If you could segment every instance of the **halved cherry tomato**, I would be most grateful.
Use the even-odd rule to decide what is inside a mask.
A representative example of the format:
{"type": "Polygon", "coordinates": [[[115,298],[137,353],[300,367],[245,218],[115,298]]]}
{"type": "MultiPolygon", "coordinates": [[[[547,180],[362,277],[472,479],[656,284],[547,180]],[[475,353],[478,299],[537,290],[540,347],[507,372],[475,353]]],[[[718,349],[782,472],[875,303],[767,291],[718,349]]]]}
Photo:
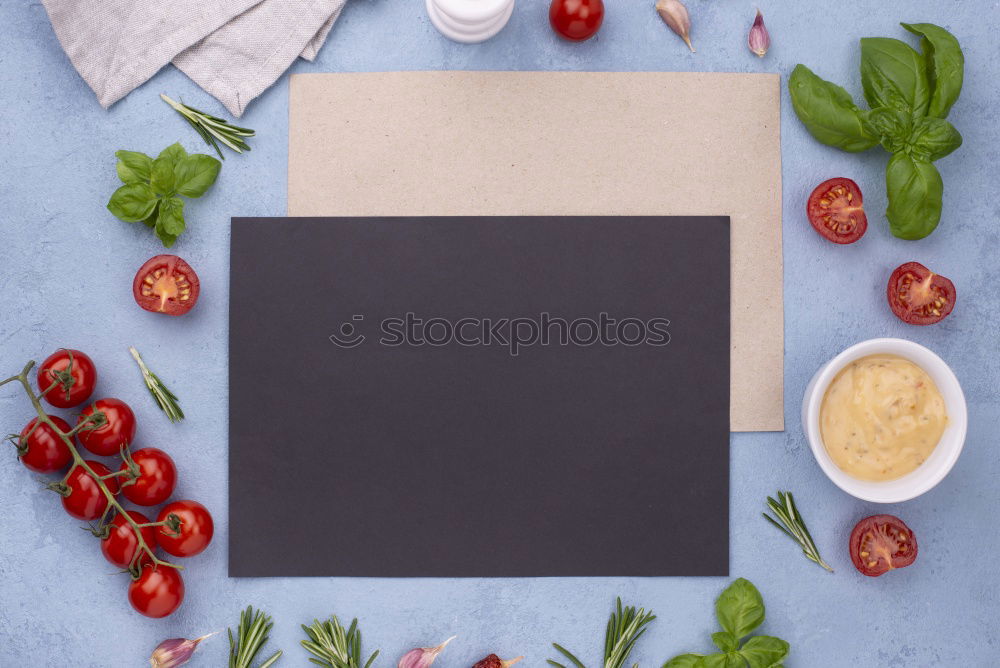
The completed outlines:
{"type": "Polygon", "coordinates": [[[183,580],[177,569],[167,566],[146,564],[142,567],[139,578],[131,582],[128,589],[128,599],[135,610],[145,616],[155,618],[165,617],[173,613],[183,602],[185,589],[183,580]]]}
{"type": "Polygon", "coordinates": [[[136,425],[134,413],[126,403],[116,398],[106,398],[98,400],[83,410],[78,420],[78,424],[96,411],[103,413],[106,421],[103,425],[93,429],[85,427],[78,432],[78,439],[89,451],[97,455],[108,456],[118,454],[122,446],[130,444],[134,438],[136,430],[136,425]]]}
{"type": "Polygon", "coordinates": [[[862,520],[855,526],[851,534],[849,550],[852,561],[857,570],[866,576],[877,577],[891,570],[908,566],[913,563],[917,556],[918,548],[915,536],[906,524],[899,518],[891,515],[884,514],[869,517],[862,520]]]}
{"type": "Polygon", "coordinates": [[[179,533],[175,533],[167,526],[158,527],[157,541],[164,551],[176,557],[189,557],[201,553],[211,542],[214,532],[214,523],[210,513],[202,504],[190,500],[174,501],[163,507],[157,517],[157,522],[167,521],[174,514],[180,521],[179,533]]]}
{"type": "MultiPolygon", "coordinates": [[[[151,506],[158,505],[167,500],[172,493],[176,484],[177,472],[175,465],[171,457],[165,452],[157,448],[149,448],[135,450],[131,456],[139,468],[140,475],[131,482],[125,482],[129,478],[122,476],[121,493],[129,500],[140,506],[151,506]]],[[[123,471],[129,467],[124,461],[119,469],[123,471]]]]}
{"type": "Polygon", "coordinates": [[[552,0],[549,12],[550,23],[554,31],[565,39],[572,41],[581,41],[591,38],[599,29],[603,21],[604,11],[603,0],[552,0]]]}
{"type": "MultiPolygon", "coordinates": [[[[62,498],[63,506],[67,513],[78,519],[89,521],[97,519],[102,516],[109,504],[107,499],[94,478],[84,469],[78,466],[71,471],[66,482],[71,491],[69,495],[62,498]]],[[[97,461],[87,460],[86,464],[93,470],[95,474],[102,477],[111,473],[105,465],[97,461]]],[[[104,482],[112,494],[117,494],[119,490],[117,478],[107,478],[104,482]]]]}
{"type": "Polygon", "coordinates": [[[148,260],[136,273],[133,283],[133,295],[136,302],[140,307],[148,311],[176,316],[184,314],[191,310],[197,301],[200,290],[200,284],[197,274],[182,258],[172,255],[158,255],[148,260]]]}
{"type": "MultiPolygon", "coordinates": [[[[72,454],[62,438],[58,436],[52,428],[43,423],[36,428],[39,419],[35,418],[28,423],[21,432],[19,444],[19,459],[30,470],[41,473],[48,473],[62,470],[72,459],[72,454]],[[24,451],[20,453],[22,447],[24,451]]],[[[61,432],[69,432],[71,427],[61,418],[50,414],[49,418],[61,432]]]]}
{"type": "MultiPolygon", "coordinates": [[[[131,564],[138,546],[138,541],[135,531],[122,515],[118,514],[111,522],[109,535],[101,541],[101,550],[108,561],[118,567],[126,570],[131,564]]],[[[144,527],[140,529],[143,539],[151,549],[156,549],[156,535],[154,527],[144,527]]],[[[136,511],[127,510],[128,515],[138,524],[145,524],[151,522],[146,516],[136,511]]]]}
{"type": "Polygon", "coordinates": [[[929,325],[939,322],[952,312],[957,298],[957,293],[954,285],[948,278],[934,273],[918,262],[908,262],[895,269],[891,275],[887,287],[887,299],[894,314],[906,323],[916,325],[929,325]]]}
{"type": "Polygon", "coordinates": [[[841,177],[825,181],[815,188],[807,201],[807,215],[812,225],[821,236],[837,244],[850,244],[861,238],[867,230],[867,219],[863,207],[863,199],[861,191],[857,184],[851,179],[841,177]]]}
{"type": "Polygon", "coordinates": [[[39,391],[44,393],[44,399],[50,404],[59,408],[75,407],[89,399],[95,389],[97,378],[96,368],[90,357],[81,351],[68,349],[60,349],[48,357],[39,367],[37,379],[39,391]]]}

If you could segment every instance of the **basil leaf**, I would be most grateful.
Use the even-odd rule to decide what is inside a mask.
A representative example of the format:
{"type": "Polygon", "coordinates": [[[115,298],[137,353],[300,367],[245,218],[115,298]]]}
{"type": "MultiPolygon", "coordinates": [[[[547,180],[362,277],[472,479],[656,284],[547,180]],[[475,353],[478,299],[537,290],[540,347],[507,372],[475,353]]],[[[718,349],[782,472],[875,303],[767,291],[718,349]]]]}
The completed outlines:
{"type": "Polygon", "coordinates": [[[934,161],[946,156],[961,146],[963,141],[962,137],[955,127],[949,122],[940,118],[926,117],[919,121],[912,133],[910,152],[914,157],[929,162],[934,161]]]}
{"type": "Polygon", "coordinates": [[[158,157],[152,164],[150,185],[157,194],[163,196],[169,196],[174,194],[175,190],[175,180],[174,167],[172,161],[168,158],[162,157],[158,157]]]}
{"type": "Polygon", "coordinates": [[[822,143],[850,152],[860,152],[875,146],[879,139],[867,133],[862,126],[860,112],[849,93],[841,87],[819,77],[801,63],[795,67],[789,79],[789,90],[794,110],[801,121],[813,136],[822,143]]]}
{"type": "Polygon", "coordinates": [[[175,242],[177,238],[185,229],[185,222],[183,216],[184,201],[176,197],[161,200],[155,227],[155,234],[167,248],[171,247],[175,242]]]}
{"type": "Polygon", "coordinates": [[[702,655],[690,653],[687,654],[676,656],[665,663],[662,668],[695,668],[703,657],[702,655]]]}
{"type": "Polygon", "coordinates": [[[160,240],[162,244],[165,248],[171,248],[174,244],[176,242],[177,236],[168,234],[164,232],[162,232],[160,228],[156,228],[154,231],[156,235],[160,240]]]}
{"type": "Polygon", "coordinates": [[[712,642],[723,652],[728,652],[736,650],[739,648],[739,641],[733,634],[727,631],[721,631],[712,634],[712,642]]]}
{"type": "Polygon", "coordinates": [[[731,652],[724,654],[720,653],[708,655],[703,657],[695,664],[696,668],[746,668],[746,661],[737,653],[731,652]]]}
{"type": "Polygon", "coordinates": [[[744,578],[739,578],[722,592],[716,602],[716,613],[720,626],[738,639],[742,638],[758,627],[765,619],[765,608],[762,597],[754,585],[744,578]]]}
{"type": "Polygon", "coordinates": [[[160,203],[161,200],[157,199],[152,211],[149,216],[141,221],[148,227],[152,229],[155,229],[160,203]]]}
{"type": "Polygon", "coordinates": [[[193,154],[185,157],[174,166],[175,184],[176,192],[187,197],[196,198],[204,194],[215,182],[221,167],[221,162],[213,157],[202,154],[193,154]]]}
{"type": "Polygon", "coordinates": [[[882,107],[862,114],[862,125],[867,132],[879,138],[883,147],[891,153],[899,152],[905,149],[907,141],[912,133],[912,120],[909,115],[895,109],[887,107],[882,107]]]}
{"type": "Polygon", "coordinates": [[[786,641],[770,636],[754,636],[745,643],[739,653],[749,664],[750,668],[771,668],[782,661],[787,655],[790,646],[786,641]]]}
{"type": "Polygon", "coordinates": [[[939,223],[942,209],[943,183],[939,172],[931,163],[917,159],[907,153],[896,153],[889,161],[886,171],[886,180],[888,200],[887,216],[892,234],[899,238],[911,240],[921,239],[932,233],[939,223]]]}
{"type": "Polygon", "coordinates": [[[175,237],[181,234],[185,228],[185,221],[183,215],[184,201],[176,197],[161,200],[160,208],[156,223],[157,231],[161,230],[165,233],[175,237]]]}
{"type": "Polygon", "coordinates": [[[890,107],[918,117],[926,115],[930,99],[930,88],[925,59],[905,42],[890,38],[862,38],[861,43],[861,76],[865,96],[871,108],[890,107]]]}
{"type": "Polygon", "coordinates": [[[148,156],[140,152],[120,150],[114,153],[119,160],[116,166],[117,174],[122,181],[127,184],[147,182],[150,180],[150,173],[152,165],[152,159],[148,156]]]}
{"type": "Polygon", "coordinates": [[[922,36],[921,47],[926,62],[928,78],[932,92],[927,115],[943,119],[947,117],[950,110],[959,97],[964,80],[964,56],[958,41],[950,32],[936,25],[927,23],[912,24],[902,23],[902,27],[914,34],[922,36]]]}
{"type": "Polygon", "coordinates": [[[163,158],[168,159],[171,163],[175,164],[177,163],[188,155],[186,151],[179,142],[177,142],[167,147],[159,154],[158,158],[163,158]]]}
{"type": "Polygon", "coordinates": [[[107,205],[108,210],[123,222],[137,222],[146,219],[152,212],[157,203],[156,196],[149,184],[139,183],[123,185],[114,192],[107,205]]]}

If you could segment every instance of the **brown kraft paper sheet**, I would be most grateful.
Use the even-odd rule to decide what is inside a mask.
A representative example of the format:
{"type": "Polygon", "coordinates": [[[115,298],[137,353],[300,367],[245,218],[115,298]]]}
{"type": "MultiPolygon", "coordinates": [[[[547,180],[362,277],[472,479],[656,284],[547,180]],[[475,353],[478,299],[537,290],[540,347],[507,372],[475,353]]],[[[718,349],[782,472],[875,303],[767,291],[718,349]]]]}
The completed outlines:
{"type": "Polygon", "coordinates": [[[779,76],[768,74],[673,73],[495,72],[463,71],[293,75],[290,86],[288,215],[293,216],[718,215],[731,216],[731,431],[783,431],[783,343],[779,76]]]}

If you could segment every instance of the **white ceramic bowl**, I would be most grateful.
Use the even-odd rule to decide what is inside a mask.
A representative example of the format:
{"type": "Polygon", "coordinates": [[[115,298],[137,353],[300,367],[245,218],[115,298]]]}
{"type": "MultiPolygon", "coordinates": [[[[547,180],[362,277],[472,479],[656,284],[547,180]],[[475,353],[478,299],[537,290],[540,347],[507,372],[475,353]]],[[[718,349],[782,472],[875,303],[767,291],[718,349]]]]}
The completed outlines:
{"type": "Polygon", "coordinates": [[[964,395],[956,376],[944,361],[929,349],[911,341],[893,338],[869,339],[849,347],[820,368],[807,386],[802,404],[802,417],[803,427],[814,456],[824,473],[842,490],[862,500],[880,503],[897,503],[919,496],[932,488],[946,476],[957,460],[963,447],[967,430],[967,410],[964,395]],[[830,383],[843,368],[857,359],[876,354],[893,354],[909,360],[924,369],[933,380],[944,399],[948,420],[948,425],[934,451],[919,468],[902,477],[891,481],[876,482],[857,479],[842,471],[831,459],[822,442],[819,419],[821,404],[830,383]]]}

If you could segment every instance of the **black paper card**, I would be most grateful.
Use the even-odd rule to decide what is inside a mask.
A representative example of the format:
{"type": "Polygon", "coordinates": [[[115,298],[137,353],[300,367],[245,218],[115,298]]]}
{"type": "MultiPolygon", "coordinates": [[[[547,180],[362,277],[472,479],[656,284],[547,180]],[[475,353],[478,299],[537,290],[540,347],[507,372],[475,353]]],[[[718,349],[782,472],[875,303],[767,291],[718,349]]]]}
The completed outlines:
{"type": "Polygon", "coordinates": [[[730,232],[726,217],[458,217],[454,218],[233,218],[231,251],[229,572],[231,576],[591,576],[728,575],[730,232]]]}

